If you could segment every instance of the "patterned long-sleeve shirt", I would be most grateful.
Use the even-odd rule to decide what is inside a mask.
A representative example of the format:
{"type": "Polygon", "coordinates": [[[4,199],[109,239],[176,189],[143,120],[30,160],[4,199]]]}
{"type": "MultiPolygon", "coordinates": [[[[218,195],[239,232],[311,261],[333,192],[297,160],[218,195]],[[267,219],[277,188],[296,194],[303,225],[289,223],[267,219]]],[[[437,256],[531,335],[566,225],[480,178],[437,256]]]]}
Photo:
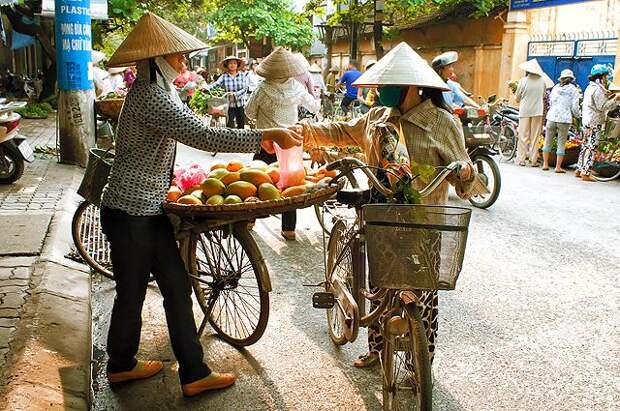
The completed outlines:
{"type": "Polygon", "coordinates": [[[157,215],[163,213],[162,206],[170,181],[177,141],[202,150],[216,152],[259,152],[262,135],[261,131],[218,128],[210,127],[188,109],[178,105],[159,85],[137,78],[126,98],[119,120],[116,141],[116,154],[107,185],[104,189],[102,197],[102,205],[123,211],[131,215],[140,216],[157,215]]]}
{"type": "Polygon", "coordinates": [[[248,79],[244,73],[238,72],[234,77],[226,72],[219,77],[216,81],[204,87],[208,90],[218,87],[223,87],[225,91],[233,93],[234,95],[230,102],[230,107],[243,107],[246,102],[247,94],[249,87],[248,79]]]}
{"type": "Polygon", "coordinates": [[[564,85],[558,83],[552,88],[549,98],[549,103],[550,107],[548,113],[547,111],[546,119],[557,123],[572,123],[573,116],[579,116],[579,103],[580,95],[576,86],[571,83],[564,85]]]}
{"type": "Polygon", "coordinates": [[[582,122],[584,126],[593,128],[604,124],[607,111],[611,110],[616,104],[619,104],[617,100],[608,98],[606,94],[606,90],[598,80],[595,82],[590,82],[584,93],[582,112],[582,122]]]}

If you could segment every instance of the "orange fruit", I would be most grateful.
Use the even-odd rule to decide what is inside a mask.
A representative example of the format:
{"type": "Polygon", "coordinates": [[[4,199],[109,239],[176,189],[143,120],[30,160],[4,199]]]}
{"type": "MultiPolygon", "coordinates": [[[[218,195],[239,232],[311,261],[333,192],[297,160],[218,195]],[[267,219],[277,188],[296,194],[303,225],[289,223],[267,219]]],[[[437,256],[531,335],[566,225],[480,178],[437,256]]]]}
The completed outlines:
{"type": "Polygon", "coordinates": [[[176,201],[182,196],[182,191],[176,186],[171,186],[168,191],[167,194],[167,201],[175,202],[176,201]]]}
{"type": "Polygon", "coordinates": [[[237,160],[232,160],[234,161],[230,161],[226,167],[227,170],[232,172],[236,172],[243,168],[244,167],[243,163],[237,160]]]}

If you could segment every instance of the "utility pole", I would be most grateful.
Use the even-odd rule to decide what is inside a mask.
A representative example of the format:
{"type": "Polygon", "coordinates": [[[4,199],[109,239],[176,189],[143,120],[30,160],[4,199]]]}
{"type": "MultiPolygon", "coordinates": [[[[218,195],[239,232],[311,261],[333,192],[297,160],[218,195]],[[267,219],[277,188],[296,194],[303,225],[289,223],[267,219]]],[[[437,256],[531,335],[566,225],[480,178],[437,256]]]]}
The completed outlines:
{"type": "Polygon", "coordinates": [[[58,102],[58,127],[60,162],[65,163],[86,166],[89,150],[95,143],[95,134],[93,73],[91,64],[92,58],[92,38],[90,0],[55,0],[56,29],[56,43],[58,82],[59,95],[58,102]]]}
{"type": "Polygon", "coordinates": [[[373,37],[375,49],[376,56],[377,60],[381,59],[384,54],[384,49],[382,43],[383,27],[385,0],[374,0],[374,10],[373,33],[373,37]]]}
{"type": "MultiPolygon", "coordinates": [[[[349,48],[350,60],[357,60],[359,52],[358,38],[359,36],[359,23],[354,20],[356,19],[350,19],[350,46],[349,48]]],[[[356,10],[358,5],[358,0],[351,0],[350,9],[356,10]]]]}

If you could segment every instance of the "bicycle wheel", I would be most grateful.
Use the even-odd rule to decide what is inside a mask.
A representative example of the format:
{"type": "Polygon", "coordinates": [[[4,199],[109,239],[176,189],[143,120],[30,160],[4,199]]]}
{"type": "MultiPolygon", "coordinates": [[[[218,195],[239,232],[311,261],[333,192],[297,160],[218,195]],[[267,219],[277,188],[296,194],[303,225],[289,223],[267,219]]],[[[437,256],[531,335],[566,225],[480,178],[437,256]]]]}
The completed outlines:
{"type": "Polygon", "coordinates": [[[605,182],[613,180],[620,177],[620,168],[619,166],[615,172],[611,171],[604,173],[599,174],[599,173],[595,171],[591,174],[594,179],[600,182],[605,182]]]}
{"type": "Polygon", "coordinates": [[[382,352],[383,384],[383,409],[387,411],[404,410],[412,410],[423,411],[432,410],[432,381],[431,366],[429,357],[427,337],[419,310],[415,304],[404,305],[402,316],[408,325],[406,334],[396,335],[384,326],[384,348],[382,352]]]}
{"type": "Polygon", "coordinates": [[[73,217],[72,224],[72,237],[78,253],[91,268],[98,273],[110,279],[114,279],[112,269],[110,245],[102,232],[100,218],[100,209],[95,205],[85,200],[77,208],[73,217]]]}
{"type": "MultiPolygon", "coordinates": [[[[358,288],[353,269],[353,256],[350,239],[352,234],[343,220],[338,220],[334,225],[328,244],[328,251],[326,273],[326,283],[325,287],[327,292],[331,292],[332,290],[329,284],[338,279],[344,283],[354,297],[358,288]]],[[[328,332],[335,345],[344,345],[348,340],[345,331],[346,324],[342,313],[336,306],[326,310],[328,326],[328,332]]]]}
{"type": "Polygon", "coordinates": [[[200,280],[193,278],[193,286],[198,302],[211,325],[222,339],[235,346],[248,346],[258,341],[266,330],[269,314],[269,294],[265,289],[268,273],[264,260],[251,234],[244,228],[235,227],[231,230],[225,227],[220,229],[199,234],[193,240],[188,250],[189,254],[190,268],[195,269],[195,274],[200,280]]]}
{"type": "Polygon", "coordinates": [[[516,131],[513,126],[507,124],[500,128],[499,139],[498,147],[500,154],[502,160],[506,162],[510,161],[515,157],[517,148],[517,135],[516,131]]]}
{"type": "Polygon", "coordinates": [[[499,168],[496,162],[490,157],[486,155],[475,155],[472,159],[473,164],[481,178],[485,181],[490,192],[488,194],[475,196],[469,199],[470,203],[475,207],[485,209],[494,204],[498,197],[501,189],[501,176],[499,168]]]}

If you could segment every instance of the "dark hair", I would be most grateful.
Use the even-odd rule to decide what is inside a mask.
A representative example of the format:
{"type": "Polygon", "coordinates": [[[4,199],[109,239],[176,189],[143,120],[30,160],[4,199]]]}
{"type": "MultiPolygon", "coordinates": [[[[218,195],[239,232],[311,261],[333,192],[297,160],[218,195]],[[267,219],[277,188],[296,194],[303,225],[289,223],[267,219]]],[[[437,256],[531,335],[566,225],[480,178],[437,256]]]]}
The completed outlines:
{"type": "Polygon", "coordinates": [[[357,60],[353,59],[349,60],[349,65],[351,65],[355,67],[359,66],[358,65],[358,64],[357,60]]]}
{"type": "Polygon", "coordinates": [[[603,76],[607,75],[607,73],[603,74],[604,73],[598,73],[600,74],[590,75],[588,77],[589,81],[595,82],[594,81],[602,79],[603,76]]]}
{"type": "Polygon", "coordinates": [[[448,105],[443,96],[443,92],[441,90],[433,88],[421,88],[422,92],[421,94],[424,101],[430,99],[435,106],[443,109],[451,113],[453,112],[452,108],[448,105]]]}

